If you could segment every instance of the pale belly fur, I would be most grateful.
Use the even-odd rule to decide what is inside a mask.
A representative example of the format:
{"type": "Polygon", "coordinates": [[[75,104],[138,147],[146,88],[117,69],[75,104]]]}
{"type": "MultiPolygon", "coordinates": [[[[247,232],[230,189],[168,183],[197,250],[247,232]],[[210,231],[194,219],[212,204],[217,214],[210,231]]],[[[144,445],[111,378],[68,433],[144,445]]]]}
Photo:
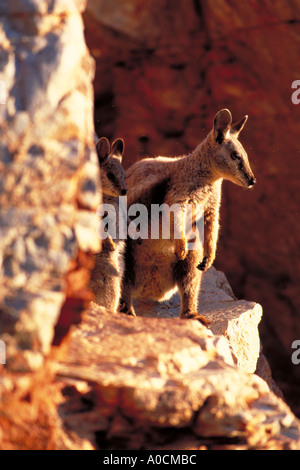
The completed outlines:
{"type": "Polygon", "coordinates": [[[141,297],[161,301],[169,299],[177,291],[177,287],[173,279],[173,268],[177,260],[174,250],[175,246],[174,241],[168,240],[143,240],[141,245],[136,244],[135,251],[135,283],[133,291],[133,297],[141,297]]]}

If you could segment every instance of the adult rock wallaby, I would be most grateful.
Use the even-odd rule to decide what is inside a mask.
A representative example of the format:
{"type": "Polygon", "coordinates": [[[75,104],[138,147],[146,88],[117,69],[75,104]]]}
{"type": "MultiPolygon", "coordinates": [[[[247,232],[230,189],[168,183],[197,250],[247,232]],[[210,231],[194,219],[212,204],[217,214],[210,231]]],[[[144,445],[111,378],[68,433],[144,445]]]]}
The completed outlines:
{"type": "MultiPolygon", "coordinates": [[[[95,266],[91,273],[91,277],[89,286],[95,295],[95,302],[105,307],[113,312],[117,311],[119,304],[122,278],[124,269],[124,257],[123,257],[125,242],[118,238],[119,231],[117,226],[116,233],[118,237],[114,238],[107,232],[107,238],[103,240],[101,253],[95,255],[95,266]]],[[[103,198],[103,203],[112,205],[115,210],[117,224],[119,220],[119,196],[126,196],[125,172],[122,166],[122,158],[124,150],[124,141],[120,139],[115,140],[110,149],[110,143],[104,136],[97,142],[96,147],[101,173],[101,178],[103,198]]]]}
{"type": "Polygon", "coordinates": [[[144,297],[161,301],[170,298],[177,289],[181,297],[181,318],[197,318],[205,324],[205,319],[198,314],[198,297],[201,279],[201,271],[207,270],[212,264],[215,258],[219,227],[219,211],[221,199],[221,187],[223,178],[245,188],[252,188],[256,181],[250,166],[246,152],[238,139],[248,117],[246,116],[236,124],[232,124],[232,117],[229,109],[221,109],[214,118],[212,131],[208,135],[191,154],[175,158],[161,157],[144,159],[131,166],[126,173],[126,181],[128,201],[128,207],[135,203],[145,204],[149,210],[152,204],[180,204],[182,207],[187,204],[201,204],[204,209],[204,243],[199,243],[194,250],[187,250],[187,240],[184,233],[181,240],[150,239],[150,238],[136,241],[128,238],[125,258],[126,262],[124,279],[121,298],[121,311],[135,316],[131,298],[144,297]]]}

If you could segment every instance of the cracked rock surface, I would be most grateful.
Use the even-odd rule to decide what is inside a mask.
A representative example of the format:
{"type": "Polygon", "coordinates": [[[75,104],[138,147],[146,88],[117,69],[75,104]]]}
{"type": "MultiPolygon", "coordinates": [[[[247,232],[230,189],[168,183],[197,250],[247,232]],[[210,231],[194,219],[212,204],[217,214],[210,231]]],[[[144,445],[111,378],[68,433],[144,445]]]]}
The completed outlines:
{"type": "Polygon", "coordinates": [[[112,314],[93,303],[84,317],[81,325],[72,330],[67,346],[67,356],[57,364],[57,378],[64,392],[65,400],[59,409],[65,428],[100,449],[185,449],[216,448],[230,449],[299,449],[299,423],[284,402],[271,392],[266,382],[256,375],[247,373],[239,368],[229,343],[224,336],[217,336],[194,320],[183,320],[172,318],[134,318],[112,314]]]}
{"type": "Polygon", "coordinates": [[[43,356],[49,353],[54,334],[54,330],[67,297],[77,297],[77,303],[85,303],[84,289],[85,277],[89,272],[86,266],[82,265],[82,283],[78,282],[73,293],[68,287],[67,276],[70,270],[78,271],[74,262],[81,254],[100,250],[100,242],[95,233],[97,207],[100,202],[99,173],[93,146],[93,94],[92,83],[94,64],[85,44],[81,13],[85,5],[85,1],[45,0],[2,0],[0,7],[0,81],[5,84],[5,102],[0,104],[0,272],[1,276],[0,297],[0,337],[6,342],[10,368],[29,370],[43,361],[43,356]]]}
{"type": "MultiPolygon", "coordinates": [[[[235,355],[239,367],[246,372],[254,373],[257,362],[260,352],[260,345],[258,327],[262,314],[262,309],[260,305],[255,303],[236,299],[228,282],[224,274],[212,267],[203,277],[202,286],[199,296],[199,312],[207,318],[210,322],[210,329],[214,335],[223,335],[228,339],[235,355]]],[[[141,300],[139,298],[135,305],[136,311],[138,315],[154,316],[160,318],[174,318],[179,317],[180,311],[180,299],[178,293],[169,300],[161,303],[141,300]]]]}

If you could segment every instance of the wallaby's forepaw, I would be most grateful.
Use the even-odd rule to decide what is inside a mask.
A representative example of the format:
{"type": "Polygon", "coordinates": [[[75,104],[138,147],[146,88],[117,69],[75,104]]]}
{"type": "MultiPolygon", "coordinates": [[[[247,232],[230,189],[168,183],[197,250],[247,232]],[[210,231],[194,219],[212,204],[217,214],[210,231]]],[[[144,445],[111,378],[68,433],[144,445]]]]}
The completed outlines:
{"type": "Polygon", "coordinates": [[[103,249],[106,249],[108,251],[115,251],[117,247],[116,243],[114,242],[112,238],[109,237],[104,240],[103,241],[103,245],[102,243],[103,249]]]}
{"type": "Polygon", "coordinates": [[[201,271],[205,271],[207,270],[209,266],[208,257],[204,257],[202,261],[197,267],[197,269],[201,271]]]}
{"type": "Polygon", "coordinates": [[[128,307],[125,302],[121,302],[121,304],[119,310],[120,313],[123,313],[130,316],[136,317],[136,315],[133,307],[128,307]]]}
{"type": "Polygon", "coordinates": [[[201,314],[195,313],[187,313],[189,314],[185,314],[181,315],[181,318],[186,319],[193,319],[197,320],[203,325],[207,327],[209,327],[209,326],[211,322],[203,316],[201,314]]]}
{"type": "Polygon", "coordinates": [[[179,239],[175,241],[175,253],[178,260],[184,260],[186,257],[188,253],[188,242],[186,237],[181,238],[183,239],[179,239]]]}

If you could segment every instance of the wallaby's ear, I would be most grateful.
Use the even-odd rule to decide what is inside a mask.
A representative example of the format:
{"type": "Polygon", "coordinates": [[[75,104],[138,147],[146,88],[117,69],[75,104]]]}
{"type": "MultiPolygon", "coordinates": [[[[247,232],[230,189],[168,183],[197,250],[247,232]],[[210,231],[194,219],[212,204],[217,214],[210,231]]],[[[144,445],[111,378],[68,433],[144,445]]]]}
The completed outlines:
{"type": "Polygon", "coordinates": [[[104,162],[108,157],[110,152],[110,144],[107,138],[105,137],[103,137],[99,139],[96,145],[97,155],[98,153],[98,158],[100,163],[104,162]]]}
{"type": "Polygon", "coordinates": [[[120,138],[117,138],[113,143],[111,147],[111,154],[116,156],[122,159],[123,153],[124,153],[125,145],[124,140],[120,138]]]}
{"type": "Polygon", "coordinates": [[[213,128],[215,141],[222,145],[226,135],[230,130],[230,128],[232,121],[232,117],[231,112],[227,109],[222,109],[215,115],[213,128]]]}
{"type": "Polygon", "coordinates": [[[243,128],[248,119],[248,115],[245,115],[243,119],[242,119],[238,122],[232,125],[231,128],[230,133],[235,135],[237,137],[243,128]]]}

